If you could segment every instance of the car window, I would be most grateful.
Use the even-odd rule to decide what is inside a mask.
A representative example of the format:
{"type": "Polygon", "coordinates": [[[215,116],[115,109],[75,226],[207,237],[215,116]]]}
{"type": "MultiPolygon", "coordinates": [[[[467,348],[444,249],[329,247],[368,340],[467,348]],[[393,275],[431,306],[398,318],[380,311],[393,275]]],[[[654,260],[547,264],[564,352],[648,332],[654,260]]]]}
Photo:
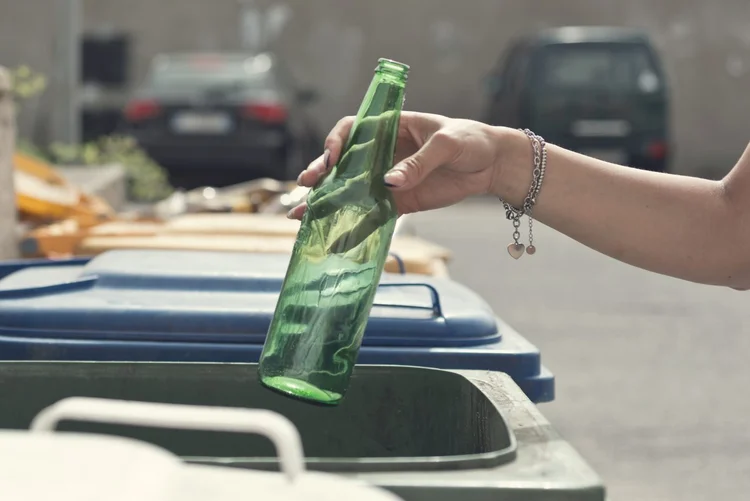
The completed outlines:
{"type": "Polygon", "coordinates": [[[503,67],[503,72],[509,75],[513,72],[518,60],[519,53],[522,51],[519,45],[515,45],[512,49],[509,50],[504,59],[502,69],[503,67]]]}
{"type": "Polygon", "coordinates": [[[241,84],[244,89],[266,89],[273,86],[272,61],[268,56],[249,57],[245,56],[205,55],[186,55],[184,56],[170,56],[156,59],[153,64],[146,80],[146,87],[156,90],[185,91],[199,91],[236,84],[241,84]]]}
{"type": "Polygon", "coordinates": [[[514,54],[518,52],[518,43],[512,41],[501,53],[498,59],[495,64],[493,71],[498,74],[502,74],[507,70],[512,59],[514,54]]]}
{"type": "Polygon", "coordinates": [[[654,64],[651,54],[645,46],[638,44],[568,44],[548,47],[543,50],[534,80],[535,85],[546,88],[569,89],[582,89],[598,87],[626,90],[640,90],[644,92],[654,92],[661,84],[658,70],[654,64]]]}

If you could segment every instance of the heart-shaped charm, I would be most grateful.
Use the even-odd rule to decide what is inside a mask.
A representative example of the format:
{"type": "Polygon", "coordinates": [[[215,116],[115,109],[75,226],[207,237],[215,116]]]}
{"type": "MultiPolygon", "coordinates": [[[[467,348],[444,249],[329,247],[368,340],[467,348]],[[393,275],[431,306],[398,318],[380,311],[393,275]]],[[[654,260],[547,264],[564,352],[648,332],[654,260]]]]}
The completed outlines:
{"type": "Polygon", "coordinates": [[[525,246],[521,243],[512,243],[507,247],[508,253],[509,251],[510,256],[517,260],[524,254],[525,246]]]}

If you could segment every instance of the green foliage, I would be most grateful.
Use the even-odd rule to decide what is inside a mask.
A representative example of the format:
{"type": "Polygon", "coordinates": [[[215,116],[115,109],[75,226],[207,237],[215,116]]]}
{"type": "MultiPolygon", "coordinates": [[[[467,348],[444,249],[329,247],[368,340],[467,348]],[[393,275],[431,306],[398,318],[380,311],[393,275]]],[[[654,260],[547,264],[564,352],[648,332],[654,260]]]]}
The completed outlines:
{"type": "MultiPolygon", "coordinates": [[[[72,145],[54,144],[49,147],[49,155],[30,141],[20,138],[17,143],[18,150],[42,160],[66,164],[93,166],[119,164],[125,168],[128,176],[130,198],[138,201],[149,202],[160,200],[169,195],[173,190],[169,183],[165,170],[151,159],[131,138],[118,136],[105,136],[99,140],[81,145],[72,145]]],[[[25,65],[11,70],[12,87],[15,98],[20,102],[40,94],[46,90],[47,80],[45,76],[34,71],[25,65]]]]}
{"type": "Polygon", "coordinates": [[[12,91],[17,100],[21,100],[28,99],[44,92],[47,86],[47,80],[45,76],[30,69],[28,66],[22,65],[10,71],[12,91]]]}
{"type": "Polygon", "coordinates": [[[74,145],[54,144],[49,148],[53,160],[60,163],[91,166],[119,164],[125,168],[129,179],[130,198],[136,200],[144,202],[151,202],[161,200],[170,194],[173,190],[168,181],[165,171],[148,156],[136,143],[132,138],[116,136],[106,136],[95,142],[91,142],[78,146],[74,145]]]}

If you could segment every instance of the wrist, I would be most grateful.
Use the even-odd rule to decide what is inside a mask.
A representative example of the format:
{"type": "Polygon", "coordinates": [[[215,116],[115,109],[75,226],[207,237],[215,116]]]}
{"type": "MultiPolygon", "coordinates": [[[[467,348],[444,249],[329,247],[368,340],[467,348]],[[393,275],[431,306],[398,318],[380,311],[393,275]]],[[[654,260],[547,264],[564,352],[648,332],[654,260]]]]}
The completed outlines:
{"type": "Polygon", "coordinates": [[[521,207],[531,185],[533,174],[533,152],[528,138],[524,132],[506,127],[493,127],[496,151],[491,180],[490,193],[502,199],[515,207],[521,207]]]}

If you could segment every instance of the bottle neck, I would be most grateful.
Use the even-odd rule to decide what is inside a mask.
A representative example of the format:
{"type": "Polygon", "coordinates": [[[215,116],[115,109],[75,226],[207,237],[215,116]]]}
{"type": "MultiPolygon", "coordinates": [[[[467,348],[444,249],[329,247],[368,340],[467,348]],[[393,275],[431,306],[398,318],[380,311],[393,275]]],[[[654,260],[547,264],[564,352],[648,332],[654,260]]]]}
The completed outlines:
{"type": "Polygon", "coordinates": [[[405,92],[405,78],[388,71],[377,70],[375,73],[357,114],[349,140],[336,169],[335,177],[352,178],[365,174],[370,179],[373,185],[381,185],[383,176],[393,165],[393,154],[395,147],[400,115],[403,107],[405,92]]]}

